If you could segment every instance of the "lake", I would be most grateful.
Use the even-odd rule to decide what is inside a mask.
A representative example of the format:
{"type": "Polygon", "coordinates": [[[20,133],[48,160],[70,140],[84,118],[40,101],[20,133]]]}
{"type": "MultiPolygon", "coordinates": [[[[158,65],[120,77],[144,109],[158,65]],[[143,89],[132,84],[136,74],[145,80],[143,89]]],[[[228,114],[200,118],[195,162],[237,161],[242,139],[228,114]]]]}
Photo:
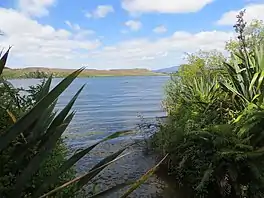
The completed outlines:
{"type": "MultiPolygon", "coordinates": [[[[138,77],[110,77],[80,78],[76,79],[67,90],[63,93],[58,102],[57,109],[63,108],[83,84],[87,84],[72,109],[77,112],[70,125],[65,133],[67,143],[71,151],[74,152],[78,149],[82,148],[86,148],[104,137],[116,131],[135,129],[138,124],[142,123],[141,116],[148,122],[156,121],[156,117],[160,117],[165,115],[161,102],[164,98],[164,87],[169,78],[168,76],[140,76],[138,77]]],[[[91,152],[80,160],[76,165],[77,174],[81,175],[87,172],[87,170],[104,158],[122,148],[127,148],[126,152],[130,152],[130,154],[111,165],[104,171],[96,181],[102,187],[101,191],[106,187],[112,186],[118,183],[137,179],[156,164],[155,158],[142,154],[145,148],[138,145],[132,147],[128,147],[135,139],[142,138],[142,133],[135,136],[129,136],[101,144],[91,152]]],[[[132,197],[158,197],[159,194],[162,197],[175,197],[170,195],[166,195],[167,184],[162,180],[153,176],[138,189],[133,193],[132,197]]],[[[19,79],[10,81],[17,87],[26,87],[37,84],[41,81],[37,79],[19,79]]],[[[53,87],[62,79],[54,79],[52,86],[53,87]]],[[[122,191],[110,197],[120,197],[122,191]]],[[[86,190],[89,190],[89,185],[86,190]]]]}
{"type": "MultiPolygon", "coordinates": [[[[164,86],[170,77],[166,76],[140,76],[136,77],[107,77],[85,78],[77,78],[72,84],[61,96],[58,103],[57,108],[60,109],[66,105],[72,97],[83,84],[87,84],[77,100],[73,108],[77,112],[65,135],[69,136],[68,140],[71,146],[81,146],[89,141],[95,141],[115,131],[132,129],[141,122],[140,116],[149,121],[161,116],[165,116],[161,103],[164,96],[164,86]]],[[[27,87],[39,83],[39,79],[17,79],[10,81],[17,87],[27,87]]],[[[62,79],[54,79],[52,85],[53,87],[62,79]]]]}

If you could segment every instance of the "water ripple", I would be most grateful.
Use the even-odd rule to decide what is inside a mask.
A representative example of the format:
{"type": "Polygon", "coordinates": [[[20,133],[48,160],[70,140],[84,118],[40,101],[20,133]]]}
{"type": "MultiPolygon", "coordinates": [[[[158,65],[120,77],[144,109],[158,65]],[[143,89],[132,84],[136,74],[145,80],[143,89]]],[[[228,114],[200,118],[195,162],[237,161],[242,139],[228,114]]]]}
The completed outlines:
{"type": "MultiPolygon", "coordinates": [[[[75,145],[76,141],[83,144],[88,141],[95,140],[112,132],[120,130],[132,129],[140,122],[139,115],[150,120],[165,114],[162,108],[161,102],[164,96],[164,86],[169,78],[162,76],[152,76],[148,77],[119,77],[87,78],[82,78],[76,79],[72,85],[63,93],[58,102],[57,109],[63,108],[80,87],[84,84],[86,85],[76,102],[73,108],[77,112],[65,135],[70,135],[69,142],[75,145]],[[99,132],[91,135],[86,135],[89,133],[93,133],[95,132],[99,132]],[[76,134],[76,138],[72,137],[76,134]]],[[[40,80],[32,79],[25,79],[23,80],[12,80],[13,84],[18,87],[19,85],[25,87],[36,84],[40,80]]],[[[53,87],[62,79],[54,79],[52,86],[53,87]]]]}

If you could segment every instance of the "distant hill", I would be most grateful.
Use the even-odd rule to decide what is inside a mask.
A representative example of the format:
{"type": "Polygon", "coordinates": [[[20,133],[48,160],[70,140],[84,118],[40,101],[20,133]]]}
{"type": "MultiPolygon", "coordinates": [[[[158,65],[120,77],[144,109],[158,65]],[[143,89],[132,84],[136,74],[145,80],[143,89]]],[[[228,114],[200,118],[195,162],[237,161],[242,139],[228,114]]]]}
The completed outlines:
{"type": "MultiPolygon", "coordinates": [[[[4,69],[4,73],[3,73],[6,78],[29,78],[31,75],[33,79],[34,77],[35,76],[41,74],[41,77],[43,73],[47,76],[51,74],[55,77],[64,77],[74,71],[74,69],[60,69],[54,68],[34,67],[26,67],[28,68],[18,69],[4,69]]],[[[162,73],[156,72],[151,71],[146,69],[139,69],[135,68],[137,69],[122,69],[102,70],[90,69],[86,69],[78,76],[81,77],[87,77],[106,76],[148,76],[163,75],[162,73]]]]}
{"type": "Polygon", "coordinates": [[[173,67],[163,68],[158,70],[154,70],[153,72],[160,73],[170,73],[177,72],[179,67],[180,66],[171,66],[173,67]]]}

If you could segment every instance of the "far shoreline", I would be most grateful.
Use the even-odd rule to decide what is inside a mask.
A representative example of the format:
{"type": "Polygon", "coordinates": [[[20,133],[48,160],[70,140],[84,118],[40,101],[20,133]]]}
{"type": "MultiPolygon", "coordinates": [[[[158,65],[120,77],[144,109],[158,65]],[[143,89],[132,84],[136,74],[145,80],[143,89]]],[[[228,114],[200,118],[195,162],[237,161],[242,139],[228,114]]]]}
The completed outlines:
{"type": "MultiPolygon", "coordinates": [[[[51,74],[55,78],[63,78],[67,76],[72,72],[75,70],[73,69],[66,69],[44,68],[30,68],[14,69],[6,68],[3,72],[3,76],[7,79],[37,79],[46,78],[50,76],[51,74]]],[[[150,76],[167,76],[170,74],[160,73],[145,69],[124,69],[102,70],[90,69],[86,69],[80,74],[79,78],[88,78],[109,77],[117,77],[150,76]]]]}

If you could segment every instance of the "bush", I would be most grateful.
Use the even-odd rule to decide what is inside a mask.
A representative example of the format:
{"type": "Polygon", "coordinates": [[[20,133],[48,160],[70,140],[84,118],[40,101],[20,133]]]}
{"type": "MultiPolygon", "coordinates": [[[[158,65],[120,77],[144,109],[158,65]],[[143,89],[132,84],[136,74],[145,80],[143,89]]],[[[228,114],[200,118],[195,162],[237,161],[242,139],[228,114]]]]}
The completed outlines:
{"type": "MultiPolygon", "coordinates": [[[[45,84],[45,81],[38,85],[29,87],[29,90],[15,88],[9,83],[5,81],[0,85],[1,93],[0,100],[2,101],[0,113],[1,120],[0,127],[1,125],[0,134],[3,134],[9,127],[13,125],[14,121],[20,118],[27,112],[41,99],[39,95],[45,84]]],[[[46,177],[50,176],[54,171],[60,167],[61,163],[65,162],[66,158],[69,154],[68,150],[65,144],[61,137],[55,147],[49,155],[41,165],[40,169],[28,184],[27,191],[24,196],[28,197],[33,190],[42,183],[46,177]]],[[[9,161],[10,159],[8,153],[3,153],[0,155],[1,167],[1,174],[6,176],[0,178],[0,192],[6,192],[10,190],[12,182],[14,175],[9,175],[13,171],[9,169],[13,166],[9,161]]],[[[73,179],[75,176],[75,169],[71,168],[66,172],[61,175],[59,182],[61,184],[73,179]]],[[[58,196],[73,196],[68,189],[64,189],[58,196]]],[[[32,150],[31,152],[33,153],[36,151],[32,150]]]]}
{"type": "Polygon", "coordinates": [[[195,68],[195,72],[189,72],[192,67],[186,65],[176,74],[172,78],[167,88],[167,97],[165,101],[165,105],[168,112],[168,120],[160,127],[160,131],[155,134],[152,138],[152,143],[159,153],[163,155],[169,153],[169,158],[167,161],[168,173],[173,176],[180,184],[189,186],[193,191],[193,197],[264,197],[264,152],[263,147],[264,133],[264,107],[263,109],[264,89],[263,81],[264,73],[264,45],[258,45],[253,51],[252,46],[247,48],[243,32],[245,27],[243,19],[243,11],[238,17],[238,23],[235,27],[237,32],[239,33],[238,40],[239,47],[228,62],[224,62],[218,71],[213,68],[201,66],[205,61],[197,59],[200,66],[195,68]],[[186,75],[187,70],[190,75],[186,75]]]}

